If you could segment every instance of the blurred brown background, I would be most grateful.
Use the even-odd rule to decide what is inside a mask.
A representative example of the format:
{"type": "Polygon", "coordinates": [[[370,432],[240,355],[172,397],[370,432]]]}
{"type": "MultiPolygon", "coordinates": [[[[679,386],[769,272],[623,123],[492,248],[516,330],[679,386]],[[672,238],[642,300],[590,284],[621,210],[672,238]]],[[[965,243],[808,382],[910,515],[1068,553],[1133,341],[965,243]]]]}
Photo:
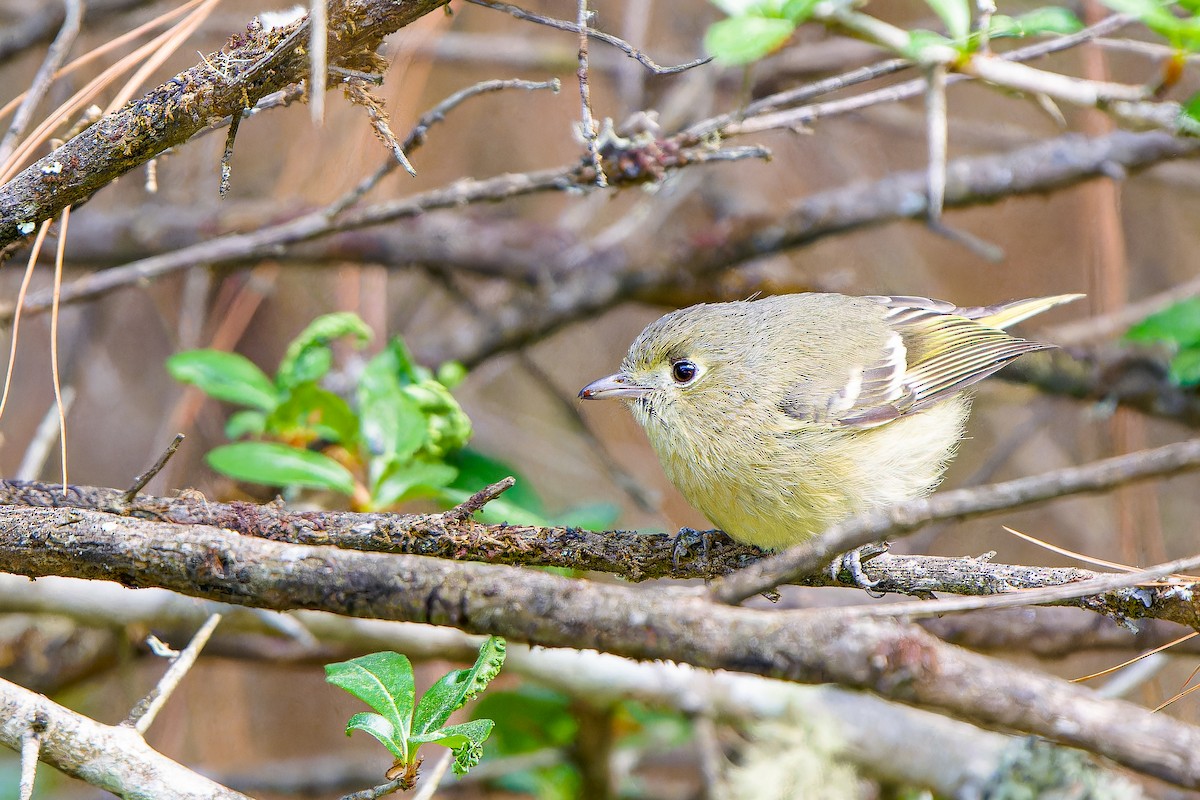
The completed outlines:
{"type": "MultiPolygon", "coordinates": [[[[517,465],[553,510],[598,499],[620,503],[622,528],[708,527],[667,484],[640,430],[617,403],[578,407],[573,395],[588,381],[613,371],[636,332],[668,309],[700,300],[805,290],[926,295],[971,305],[1045,294],[1086,291],[1088,298],[1022,329],[1052,339],[1054,325],[1110,310],[1193,277],[1200,240],[1200,166],[1173,161],[1119,183],[1106,180],[947,214],[950,224],[1001,247],[1005,258],[996,264],[916,223],[897,223],[834,237],[585,317],[516,354],[501,353],[476,366],[456,394],[476,425],[475,447],[517,465]],[[639,508],[597,452],[599,446],[657,505],[639,508]]],[[[277,261],[174,275],[65,309],[60,336],[65,381],[76,394],[67,419],[70,481],[123,488],[153,461],[178,429],[190,438],[147,491],[163,495],[189,486],[217,499],[233,488],[203,465],[203,453],[220,442],[227,407],[186,393],[162,367],[169,354],[224,338],[264,368],[274,367],[288,343],[316,314],[355,310],[377,331],[367,355],[398,332],[428,364],[455,354],[455,329],[503,307],[511,292],[505,280],[391,259],[387,264],[290,255],[277,261]]],[[[769,133],[737,143],[769,146],[771,162],[743,161],[684,170],[649,190],[550,194],[431,215],[459,233],[465,218],[485,232],[514,231],[522,246],[612,237],[630,254],[656,253],[777,214],[810,193],[925,166],[923,105],[916,99],[820,121],[808,133],[769,133]]],[[[388,158],[360,112],[332,91],[323,125],[315,128],[303,103],[243,121],[233,157],[232,192],[223,200],[216,194],[223,133],[205,136],[158,160],[156,194],[148,193],[139,169],[74,213],[66,257],[69,277],[297,213],[334,200],[388,158]]],[[[434,14],[389,39],[384,51],[392,65],[380,90],[400,134],[448,93],[488,78],[563,79],[561,93],[511,91],[482,96],[453,111],[412,158],[419,175],[392,174],[368,200],[405,196],[453,181],[571,164],[580,156],[574,36],[457,2],[451,15],[434,14]]],[[[273,667],[216,658],[202,663],[152,732],[150,742],[181,761],[225,774],[313,754],[350,752],[384,761],[374,742],[340,735],[352,701],[324,685],[316,666],[273,667]]],[[[1071,563],[1002,532],[1001,523],[1096,557],[1145,564],[1194,551],[1200,477],[1185,477],[1100,497],[1082,498],[919,534],[897,548],[960,556],[997,550],[997,560],[1015,563],[1071,563]]],[[[979,387],[969,433],[945,486],[1001,480],[1184,438],[1183,428],[993,380],[979,387]]],[[[711,66],[659,78],[600,43],[593,43],[592,101],[596,115],[620,121],[639,109],[659,109],[666,130],[738,106],[742,73],[711,66]]],[[[955,86],[949,93],[951,157],[1006,150],[1063,132],[1036,104],[977,86],[955,86]]],[[[716,10],[700,0],[596,0],[596,26],[624,37],[663,64],[693,59],[716,10]]],[[[46,314],[22,324],[11,400],[1,424],[0,471],[13,476],[52,403],[46,314]]],[[[758,67],[756,93],[813,80],[879,58],[868,47],[805,28],[790,53],[758,67]]],[[[72,688],[62,701],[112,722],[144,691],[160,666],[130,658],[72,688]]],[[[241,29],[264,5],[228,0],[152,80],[162,81],[241,29]]],[[[1146,57],[1086,47],[1038,63],[1080,75],[1142,81],[1154,70],[1146,57]]],[[[146,3],[87,22],[76,53],[106,41],[170,6],[146,3]]],[[[27,86],[42,57],[37,46],[0,64],[0,103],[27,86]]],[[[907,27],[937,27],[922,2],[873,5],[870,10],[907,27]]],[[[1192,665],[1181,661],[1144,686],[1143,701],[1163,699],[1181,684],[1192,665]]],[[[1110,126],[1105,116],[1065,108],[1069,130],[1098,134],[1110,126]]],[[[0,2],[0,29],[15,25],[43,1],[0,2]]],[[[1108,653],[1051,666],[1072,676],[1118,660],[1108,653]]],[[[4,296],[13,297],[22,275],[18,258],[0,273],[4,296]]],[[[533,0],[528,9],[573,19],[574,5],[533,0]]],[[[843,594],[825,590],[802,595],[804,603],[842,601],[843,594]]],[[[80,73],[52,92],[51,104],[86,80],[80,73]]],[[[62,782],[48,797],[95,795],[62,782]]],[[[1169,712],[1197,722],[1195,703],[1183,702],[1169,712]]],[[[55,480],[60,466],[52,453],[38,477],[55,480]]],[[[1012,2],[1001,9],[1014,14],[1036,4],[1012,2]]],[[[34,286],[49,285],[49,269],[40,269],[34,286]]]]}

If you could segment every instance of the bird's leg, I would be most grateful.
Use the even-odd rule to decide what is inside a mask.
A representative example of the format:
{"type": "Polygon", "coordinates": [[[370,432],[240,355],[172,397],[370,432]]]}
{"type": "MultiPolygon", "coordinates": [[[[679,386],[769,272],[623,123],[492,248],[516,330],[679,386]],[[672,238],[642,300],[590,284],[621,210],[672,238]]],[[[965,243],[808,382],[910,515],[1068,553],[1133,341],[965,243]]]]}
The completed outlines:
{"type": "Polygon", "coordinates": [[[841,574],[844,570],[850,574],[854,584],[874,597],[882,597],[887,592],[875,592],[874,588],[879,585],[880,581],[872,581],[867,577],[862,563],[887,552],[890,546],[885,542],[865,545],[838,556],[831,562],[829,569],[830,578],[839,582],[841,574]]]}
{"type": "Polygon", "coordinates": [[[672,567],[675,572],[679,570],[680,555],[689,551],[694,540],[699,537],[702,550],[704,567],[708,567],[712,535],[721,532],[716,529],[698,531],[689,527],[684,527],[679,530],[672,540],[672,567]]]}

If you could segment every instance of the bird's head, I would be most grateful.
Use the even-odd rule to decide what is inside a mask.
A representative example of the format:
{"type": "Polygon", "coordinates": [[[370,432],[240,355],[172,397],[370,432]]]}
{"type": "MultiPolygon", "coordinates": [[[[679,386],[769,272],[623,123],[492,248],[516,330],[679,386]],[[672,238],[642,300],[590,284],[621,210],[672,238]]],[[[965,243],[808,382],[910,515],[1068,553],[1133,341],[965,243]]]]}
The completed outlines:
{"type": "Polygon", "coordinates": [[[745,324],[731,324],[730,316],[742,317],[742,304],[728,303],[713,305],[698,305],[668,314],[647,327],[632,344],[618,372],[588,384],[578,393],[581,399],[619,398],[625,401],[639,422],[653,435],[655,430],[684,428],[697,431],[721,425],[721,420],[732,407],[743,405],[747,398],[745,393],[753,384],[745,373],[758,348],[745,324]]]}

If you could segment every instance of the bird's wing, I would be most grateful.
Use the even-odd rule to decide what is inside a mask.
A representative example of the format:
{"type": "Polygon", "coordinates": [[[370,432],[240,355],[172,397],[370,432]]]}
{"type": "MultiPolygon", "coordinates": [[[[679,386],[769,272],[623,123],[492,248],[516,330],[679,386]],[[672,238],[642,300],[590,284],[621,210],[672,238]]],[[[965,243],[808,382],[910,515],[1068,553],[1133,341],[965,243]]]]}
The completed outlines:
{"type": "Polygon", "coordinates": [[[953,312],[958,311],[952,304],[916,297],[871,297],[887,307],[885,319],[890,331],[874,362],[851,368],[848,383],[818,408],[811,402],[804,406],[793,397],[785,401],[784,410],[795,417],[842,427],[869,428],[881,425],[907,414],[922,410],[991,375],[1022,354],[1053,346],[1014,337],[1001,330],[953,312]]]}

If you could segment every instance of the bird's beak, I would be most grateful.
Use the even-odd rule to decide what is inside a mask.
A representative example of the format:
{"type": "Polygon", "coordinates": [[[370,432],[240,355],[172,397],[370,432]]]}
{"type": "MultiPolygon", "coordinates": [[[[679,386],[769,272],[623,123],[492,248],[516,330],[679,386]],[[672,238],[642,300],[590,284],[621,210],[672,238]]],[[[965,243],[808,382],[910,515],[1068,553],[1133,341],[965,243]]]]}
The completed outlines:
{"type": "Polygon", "coordinates": [[[618,373],[599,379],[585,386],[579,393],[578,398],[583,399],[634,398],[642,398],[651,391],[650,387],[639,385],[623,373],[618,373]]]}

